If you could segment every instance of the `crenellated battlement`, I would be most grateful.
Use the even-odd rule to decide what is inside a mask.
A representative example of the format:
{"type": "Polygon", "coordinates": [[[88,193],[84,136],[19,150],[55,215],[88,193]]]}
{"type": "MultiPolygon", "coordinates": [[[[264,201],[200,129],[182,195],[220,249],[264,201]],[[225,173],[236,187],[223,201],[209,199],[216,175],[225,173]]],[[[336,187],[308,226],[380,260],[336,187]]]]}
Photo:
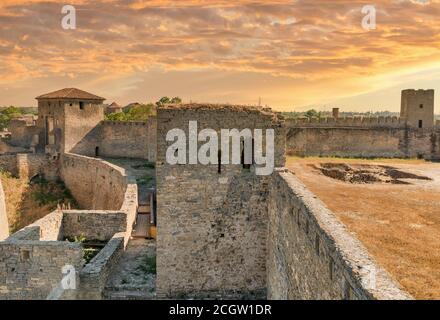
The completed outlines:
{"type": "Polygon", "coordinates": [[[102,124],[106,126],[146,126],[148,125],[148,122],[144,121],[115,121],[105,120],[101,122],[103,123],[102,124]]]}
{"type": "Polygon", "coordinates": [[[405,126],[405,121],[403,118],[395,117],[368,117],[354,116],[356,117],[351,117],[335,118],[331,117],[317,118],[305,118],[287,119],[286,122],[287,127],[382,127],[397,128],[405,126]]]}

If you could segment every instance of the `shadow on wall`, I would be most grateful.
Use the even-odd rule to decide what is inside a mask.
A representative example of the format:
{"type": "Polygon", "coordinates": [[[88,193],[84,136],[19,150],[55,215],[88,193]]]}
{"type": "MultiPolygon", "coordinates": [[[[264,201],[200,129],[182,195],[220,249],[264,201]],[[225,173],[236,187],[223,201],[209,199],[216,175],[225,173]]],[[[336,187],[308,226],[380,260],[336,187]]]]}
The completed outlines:
{"type": "Polygon", "coordinates": [[[85,135],[85,137],[68,152],[93,157],[123,158],[146,159],[150,158],[150,148],[153,143],[150,140],[151,123],[143,122],[127,122],[103,121],[85,135]]]}
{"type": "Polygon", "coordinates": [[[70,150],[65,150],[68,152],[86,156],[93,157],[97,156],[95,153],[97,145],[98,146],[99,146],[101,139],[101,134],[102,130],[101,125],[98,125],[85,135],[85,137],[70,150]]]}

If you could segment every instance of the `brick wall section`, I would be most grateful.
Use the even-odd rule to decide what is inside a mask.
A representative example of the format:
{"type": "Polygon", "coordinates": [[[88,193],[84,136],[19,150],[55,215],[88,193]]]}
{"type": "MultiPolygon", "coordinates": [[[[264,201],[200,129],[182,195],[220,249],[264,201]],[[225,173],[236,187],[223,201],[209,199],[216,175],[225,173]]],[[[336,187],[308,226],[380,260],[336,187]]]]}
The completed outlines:
{"type": "Polygon", "coordinates": [[[56,180],[59,175],[58,168],[58,164],[57,160],[51,159],[47,156],[43,154],[21,153],[16,154],[0,155],[0,170],[6,171],[10,173],[14,176],[29,180],[33,177],[38,174],[42,174],[46,179],[51,180],[56,180]]]}
{"type": "Polygon", "coordinates": [[[6,210],[5,196],[1,180],[0,181],[0,241],[3,240],[9,236],[9,227],[8,218],[6,210]]]}
{"type": "Polygon", "coordinates": [[[71,192],[81,207],[88,210],[93,209],[93,211],[100,210],[104,210],[112,214],[116,212],[124,213],[126,216],[126,229],[125,246],[129,239],[136,216],[138,203],[138,191],[135,178],[128,176],[124,169],[109,163],[101,159],[88,157],[74,154],[62,154],[60,161],[60,165],[61,177],[67,187],[71,192]]]}
{"type": "Polygon", "coordinates": [[[6,155],[0,155],[0,170],[8,172],[15,176],[18,174],[17,167],[16,155],[14,154],[8,154],[6,155]]]}
{"type": "Polygon", "coordinates": [[[147,159],[149,154],[148,148],[149,146],[149,128],[147,122],[119,122],[105,121],[101,123],[101,137],[99,143],[99,151],[102,156],[113,158],[134,158],[147,159]]]}
{"type": "Polygon", "coordinates": [[[269,299],[412,299],[409,294],[401,290],[398,284],[372,258],[360,242],[346,230],[345,226],[292,174],[283,169],[274,173],[271,181],[269,201],[269,226],[267,264],[267,283],[269,299]],[[374,289],[372,278],[371,274],[375,274],[376,281],[374,289]]]}
{"type": "Polygon", "coordinates": [[[12,300],[18,299],[22,300],[37,299],[45,299],[49,294],[59,283],[63,276],[62,269],[66,264],[73,265],[79,271],[82,265],[82,251],[79,244],[60,242],[22,241],[12,241],[8,242],[0,242],[0,298],[12,300]]]}
{"type": "Polygon", "coordinates": [[[72,148],[71,153],[93,157],[97,155],[101,157],[114,158],[123,158],[146,159],[154,163],[156,154],[156,118],[152,117],[145,121],[141,122],[103,121],[98,124],[91,130],[72,148]]]}
{"type": "Polygon", "coordinates": [[[103,292],[110,273],[121,257],[124,249],[124,233],[119,233],[114,235],[103,249],[99,252],[97,256],[92,259],[92,261],[83,268],[80,273],[80,287],[77,293],[77,299],[88,300],[101,300],[103,297],[103,292]]]}
{"type": "Polygon", "coordinates": [[[440,128],[426,129],[379,127],[375,128],[353,127],[318,127],[289,127],[287,134],[287,151],[289,155],[308,156],[329,156],[352,157],[376,157],[397,158],[416,157],[421,156],[427,159],[435,159],[440,157],[440,128]]]}
{"type": "Polygon", "coordinates": [[[78,210],[71,210],[67,211],[63,211],[62,228],[64,237],[72,237],[80,235],[84,236],[86,239],[91,240],[107,241],[111,239],[115,233],[124,232],[127,227],[127,215],[121,212],[98,211],[78,210]]]}
{"type": "Polygon", "coordinates": [[[181,297],[264,298],[266,294],[266,254],[268,177],[257,177],[252,170],[245,169],[240,165],[222,165],[222,171],[219,175],[217,165],[181,165],[171,166],[165,162],[166,149],[170,143],[165,141],[166,133],[171,129],[180,128],[188,133],[188,121],[198,120],[199,131],[208,127],[215,130],[253,128],[265,129],[270,128],[276,129],[276,163],[284,164],[284,134],[281,130],[281,124],[273,113],[245,107],[189,105],[169,108],[165,107],[158,110],[158,151],[156,164],[158,233],[157,246],[157,297],[181,297]]]}
{"type": "Polygon", "coordinates": [[[85,209],[110,210],[119,210],[123,204],[125,193],[127,186],[127,178],[125,170],[100,159],[73,154],[61,154],[60,165],[61,177],[67,187],[72,193],[80,206],[85,209]]]}

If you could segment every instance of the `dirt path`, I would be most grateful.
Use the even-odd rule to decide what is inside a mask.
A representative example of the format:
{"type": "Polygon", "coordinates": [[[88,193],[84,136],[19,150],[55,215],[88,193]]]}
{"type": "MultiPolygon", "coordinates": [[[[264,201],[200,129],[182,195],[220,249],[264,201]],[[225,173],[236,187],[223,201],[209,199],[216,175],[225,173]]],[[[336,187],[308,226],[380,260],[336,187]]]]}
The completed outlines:
{"type": "Polygon", "coordinates": [[[107,283],[104,295],[106,299],[125,300],[146,300],[155,298],[155,293],[156,271],[155,272],[156,249],[155,240],[131,239],[125,251],[118,264],[112,272],[110,277],[107,283]]]}
{"type": "Polygon", "coordinates": [[[381,264],[415,297],[419,299],[440,299],[440,163],[430,163],[421,161],[387,160],[370,161],[366,160],[359,160],[307,158],[303,159],[292,158],[288,160],[288,168],[304,182],[306,186],[320,198],[337,216],[364,244],[377,261],[381,264]],[[340,163],[361,165],[381,165],[390,166],[406,172],[428,177],[433,180],[404,179],[408,184],[374,183],[368,184],[354,184],[327,177],[314,167],[323,163],[340,163]]]}

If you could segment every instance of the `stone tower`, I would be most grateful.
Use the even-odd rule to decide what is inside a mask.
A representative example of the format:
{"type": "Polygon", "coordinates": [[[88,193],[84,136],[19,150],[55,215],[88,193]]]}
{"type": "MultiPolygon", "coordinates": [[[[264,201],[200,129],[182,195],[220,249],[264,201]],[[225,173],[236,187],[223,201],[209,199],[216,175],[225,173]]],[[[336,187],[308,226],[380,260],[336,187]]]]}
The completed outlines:
{"type": "Polygon", "coordinates": [[[401,98],[401,118],[404,118],[407,125],[411,127],[420,128],[432,128],[434,125],[434,90],[418,90],[411,89],[407,90],[403,90],[401,98]]]}
{"type": "Polygon", "coordinates": [[[48,153],[60,153],[69,152],[99,124],[104,118],[104,110],[103,103],[105,99],[103,98],[75,88],[67,88],[37,97],[38,103],[38,116],[37,125],[40,129],[39,144],[40,149],[48,153]]]}
{"type": "MultiPolygon", "coordinates": [[[[219,105],[190,104],[162,106],[158,108],[157,121],[157,162],[156,160],[158,237],[157,246],[157,297],[217,297],[240,298],[252,296],[261,298],[266,296],[266,243],[268,220],[267,206],[268,182],[269,176],[259,176],[255,175],[256,165],[236,164],[221,161],[226,152],[230,154],[232,149],[219,150],[214,153],[217,160],[215,164],[189,164],[171,165],[165,160],[169,143],[166,139],[169,132],[177,128],[190,135],[189,121],[196,121],[199,131],[210,129],[218,133],[223,129],[271,129],[275,131],[274,159],[275,167],[283,167],[285,160],[285,134],[281,119],[273,112],[266,108],[219,105]]],[[[190,150],[184,148],[183,152],[188,154],[189,160],[190,150]]]]}

